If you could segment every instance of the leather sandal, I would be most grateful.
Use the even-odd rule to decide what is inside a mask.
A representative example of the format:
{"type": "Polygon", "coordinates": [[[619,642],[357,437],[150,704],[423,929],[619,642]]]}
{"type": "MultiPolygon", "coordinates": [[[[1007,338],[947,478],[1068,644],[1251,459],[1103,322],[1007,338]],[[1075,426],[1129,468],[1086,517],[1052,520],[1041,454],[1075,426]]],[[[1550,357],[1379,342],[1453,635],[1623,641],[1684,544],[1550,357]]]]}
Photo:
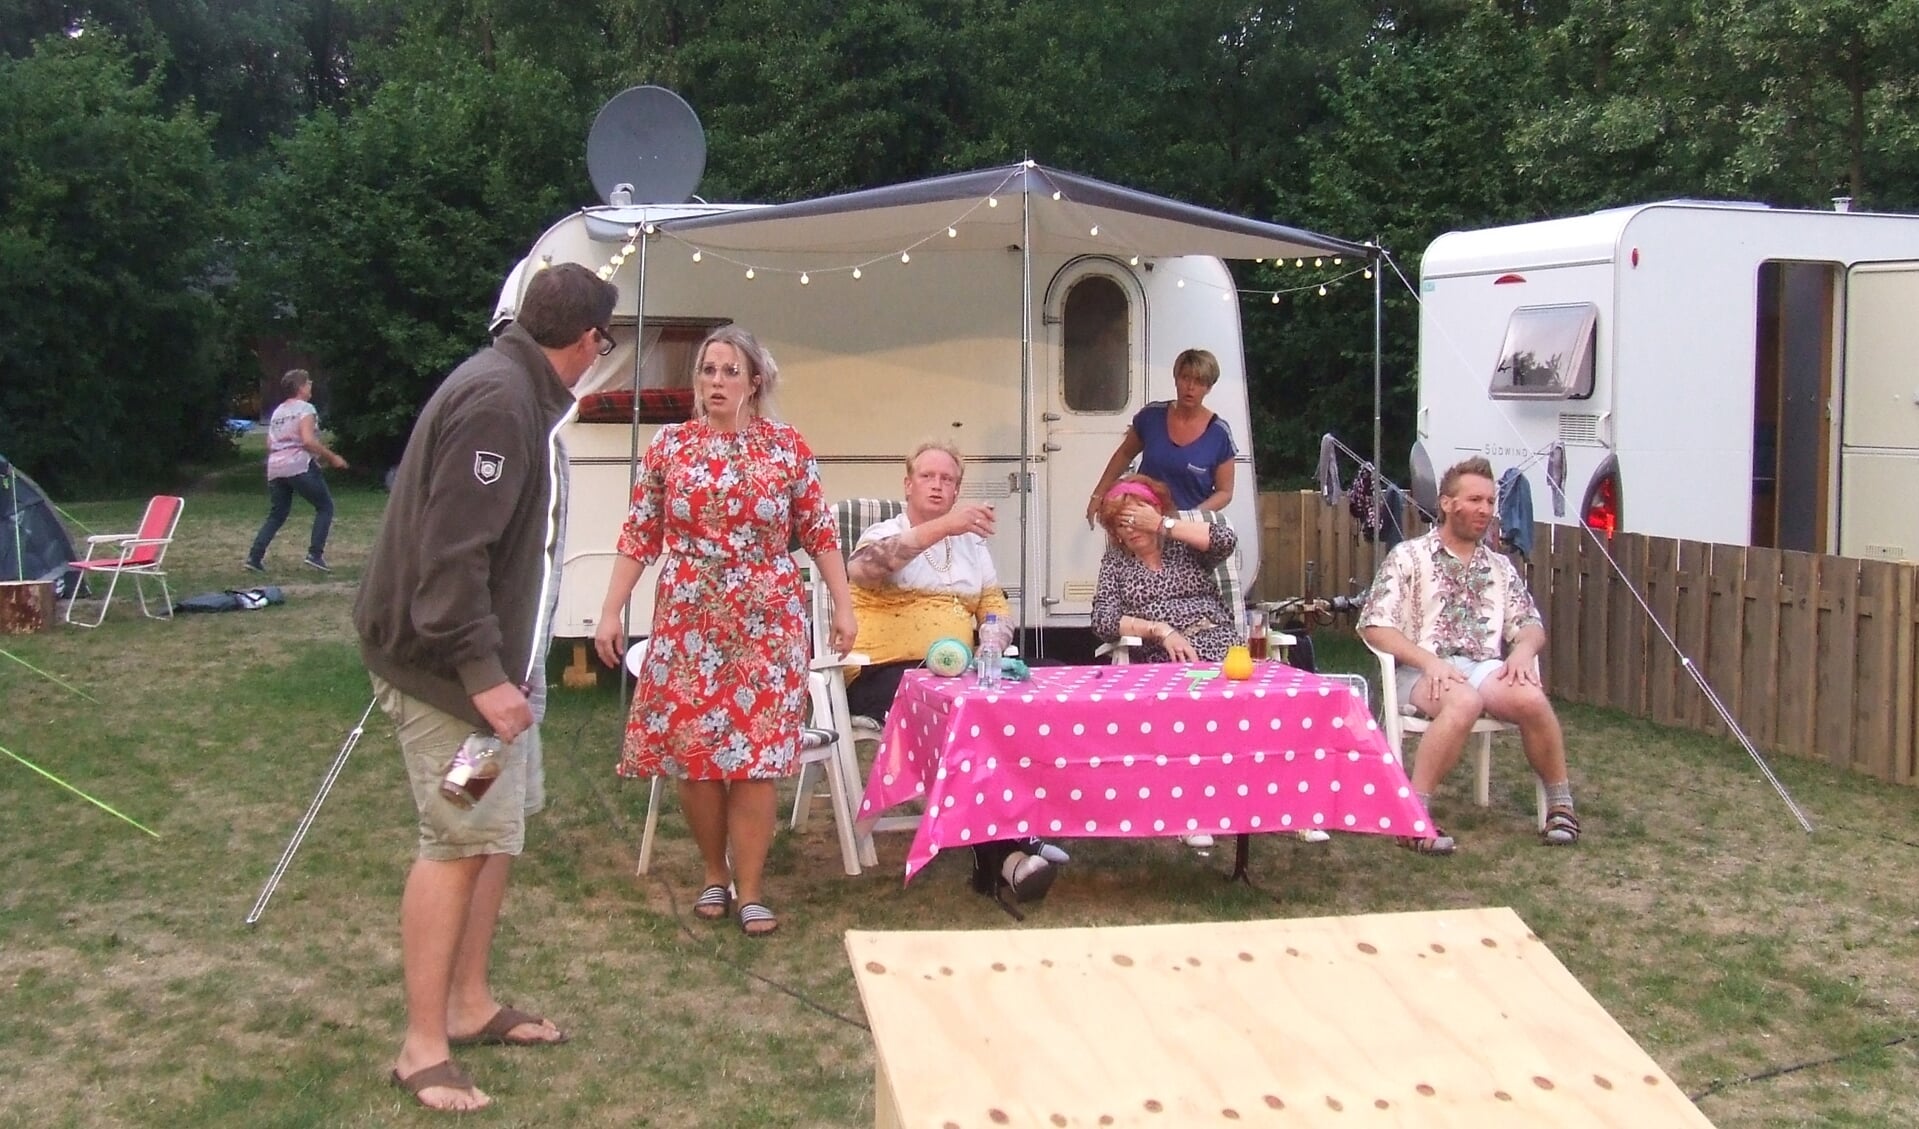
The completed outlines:
{"type": "Polygon", "coordinates": [[[1547,845],[1555,846],[1576,844],[1580,837],[1581,831],[1579,822],[1572,808],[1563,805],[1552,807],[1547,814],[1545,825],[1541,832],[1542,841],[1547,845]]]}
{"type": "Polygon", "coordinates": [[[1400,846],[1417,854],[1436,856],[1449,856],[1457,850],[1456,841],[1435,824],[1433,835],[1424,837],[1400,837],[1397,841],[1400,846]]]}
{"type": "Polygon", "coordinates": [[[545,1024],[544,1018],[532,1015],[510,1006],[502,1006],[477,1033],[465,1036],[449,1037],[448,1043],[450,1047],[495,1046],[524,1047],[555,1046],[568,1042],[569,1037],[563,1030],[555,1038],[529,1037],[513,1037],[511,1033],[520,1026],[545,1024]]]}
{"type": "MultiPolygon", "coordinates": [[[[396,1068],[389,1073],[393,1085],[407,1092],[421,1107],[437,1112],[468,1112],[468,1110],[451,1110],[429,1104],[422,1096],[422,1091],[432,1088],[444,1088],[471,1094],[475,1089],[472,1079],[449,1060],[444,1060],[402,1078],[396,1068]]],[[[482,1105],[471,1111],[487,1107],[482,1105]]]]}

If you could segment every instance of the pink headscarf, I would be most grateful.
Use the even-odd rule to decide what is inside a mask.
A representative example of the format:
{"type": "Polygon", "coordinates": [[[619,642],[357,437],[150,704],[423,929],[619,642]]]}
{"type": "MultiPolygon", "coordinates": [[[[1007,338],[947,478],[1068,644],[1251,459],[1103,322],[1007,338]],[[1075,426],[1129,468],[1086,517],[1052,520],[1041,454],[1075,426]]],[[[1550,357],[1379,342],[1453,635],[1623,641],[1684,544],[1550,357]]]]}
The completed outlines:
{"type": "Polygon", "coordinates": [[[1133,496],[1144,500],[1158,510],[1161,502],[1151,489],[1142,483],[1129,481],[1116,484],[1105,493],[1105,500],[1111,500],[1126,496],[1133,496]]]}

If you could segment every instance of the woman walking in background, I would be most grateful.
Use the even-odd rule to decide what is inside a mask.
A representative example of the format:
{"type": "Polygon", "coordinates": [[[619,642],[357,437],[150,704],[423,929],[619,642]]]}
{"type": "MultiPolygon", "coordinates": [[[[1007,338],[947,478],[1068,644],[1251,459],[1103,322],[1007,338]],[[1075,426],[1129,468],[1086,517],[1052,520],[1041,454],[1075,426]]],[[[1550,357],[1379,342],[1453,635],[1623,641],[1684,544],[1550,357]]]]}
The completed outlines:
{"type": "Polygon", "coordinates": [[[809,714],[806,597],[788,544],[793,537],[813,559],[833,598],[830,646],[844,654],[857,635],[845,565],[812,453],[795,429],[770,417],[768,405],[778,377],[777,365],[751,334],[734,325],[715,330],[701,346],[695,365],[698,417],[662,428],[646,450],[595,635],[596,651],[609,666],[619,666],[625,640],[621,620],[637,580],[650,562],[665,555],[656,590],[654,617],[617,771],[623,777],[673,776],[705,871],[693,913],[714,922],[736,910],[740,928],[752,938],[771,934],[780,922],[765,902],[761,880],[776,821],[775,781],[799,770],[799,736],[809,714]]]}
{"type": "Polygon", "coordinates": [[[305,564],[322,572],[332,571],[323,557],[333,515],[333,502],[319,465],[320,459],[336,469],[346,469],[349,463],[327,447],[319,438],[317,410],[311,405],[312,381],[307,369],[293,369],[282,377],[285,398],[274,411],[268,425],[268,451],[266,463],[270,500],[269,513],[254,540],[244,564],[251,571],[264,572],[266,550],[290,514],[293,497],[296,493],[314,507],[315,513],[305,564]]]}

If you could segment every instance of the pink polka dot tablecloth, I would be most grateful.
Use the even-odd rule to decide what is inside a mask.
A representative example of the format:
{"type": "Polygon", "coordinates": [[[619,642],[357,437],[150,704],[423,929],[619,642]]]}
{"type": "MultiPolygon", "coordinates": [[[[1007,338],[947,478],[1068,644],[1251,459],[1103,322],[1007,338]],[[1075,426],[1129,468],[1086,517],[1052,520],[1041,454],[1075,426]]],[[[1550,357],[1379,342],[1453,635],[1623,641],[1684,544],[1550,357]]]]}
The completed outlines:
{"type": "Polygon", "coordinates": [[[1200,832],[1233,834],[1314,829],[1395,835],[1426,834],[1429,820],[1363,698],[1347,686],[1276,662],[1261,662],[1247,681],[1219,677],[1217,663],[1034,668],[1031,680],[982,691],[970,677],[943,678],[921,669],[906,674],[892,708],[858,813],[868,825],[897,804],[923,798],[926,808],[907,857],[908,880],[942,850],[1012,837],[1151,837],[1200,832]]]}

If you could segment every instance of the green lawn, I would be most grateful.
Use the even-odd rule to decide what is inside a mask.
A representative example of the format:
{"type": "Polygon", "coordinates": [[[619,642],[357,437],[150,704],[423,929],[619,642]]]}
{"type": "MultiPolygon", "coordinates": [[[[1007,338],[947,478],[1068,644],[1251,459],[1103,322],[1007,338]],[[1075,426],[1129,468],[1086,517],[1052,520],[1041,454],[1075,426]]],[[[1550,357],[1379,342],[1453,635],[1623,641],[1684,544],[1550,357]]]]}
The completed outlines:
{"type": "MultiPolygon", "coordinates": [[[[545,1052],[479,1050],[463,1057],[498,1104],[472,1121],[492,1125],[786,1126],[871,1124],[872,1048],[839,939],[846,928],[1036,928],[1510,905],[1719,1126],[1903,1126],[1919,1123],[1919,989],[1910,973],[1919,957],[1919,794],[1796,761],[1775,766],[1819,829],[1804,836],[1737,746],[1585,709],[1564,712],[1587,841],[1574,850],[1541,849],[1530,829],[1531,791],[1515,747],[1498,752],[1491,811],[1472,808],[1463,771],[1438,800],[1438,815],[1463,843],[1454,859],[1418,859],[1376,838],[1338,836],[1327,846],[1256,840],[1252,886],[1222,882],[1227,851],[1202,859],[1170,842],[1080,841],[1068,872],[1023,927],[965,889],[964,859],[944,859],[903,887],[903,838],[882,837],[880,872],[844,879],[828,820],[776,840],[768,885],[785,927],[767,943],[692,921],[688,906],[700,871],[682,822],[669,810],[653,877],[632,874],[646,788],[611,775],[624,711],[614,688],[558,695],[547,729],[550,811],[535,823],[501,930],[497,979],[506,998],[556,1017],[576,1038],[545,1052]]],[[[105,627],[0,639],[6,650],[87,690],[95,705],[0,659],[0,742],[159,831],[156,842],[11,762],[0,759],[0,835],[9,863],[0,896],[0,1126],[338,1126],[433,1124],[384,1081],[402,1023],[396,914],[414,823],[393,741],[378,712],[260,925],[241,922],[370,692],[355,659],[348,609],[384,495],[342,484],[330,577],[297,567],[309,514],[300,503],[270,558],[288,604],[265,611],[148,622],[118,597],[105,627]]],[[[252,470],[191,494],[172,559],[176,595],[262,582],[238,566],[266,502],[252,470]]],[[[142,500],[74,508],[95,529],[131,528],[142,500]]],[[[1366,669],[1355,646],[1325,643],[1323,663],[1366,669]]]]}

